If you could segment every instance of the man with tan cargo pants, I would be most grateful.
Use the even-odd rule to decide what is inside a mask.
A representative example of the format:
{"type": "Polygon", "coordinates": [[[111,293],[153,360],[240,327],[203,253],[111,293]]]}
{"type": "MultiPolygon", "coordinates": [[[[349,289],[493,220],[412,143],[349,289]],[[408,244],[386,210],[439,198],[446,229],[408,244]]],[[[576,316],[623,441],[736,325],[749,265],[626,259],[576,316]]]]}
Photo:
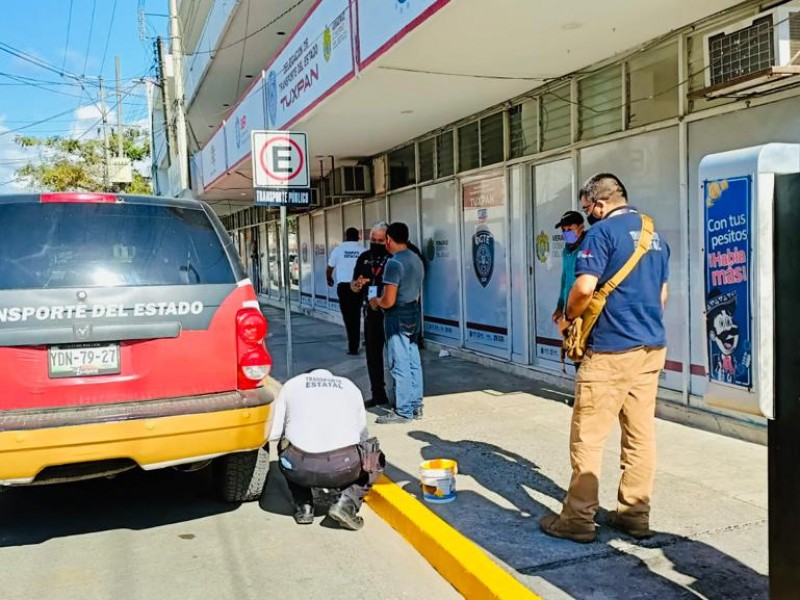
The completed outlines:
{"type": "MultiPolygon", "coordinates": [[[[545,534],[578,542],[592,542],[596,536],[594,517],[599,507],[598,490],[604,444],[616,421],[621,425],[621,464],[623,472],[619,486],[617,510],[612,513],[609,525],[639,539],[651,536],[649,516],[655,469],[655,406],[659,375],[665,364],[666,342],[663,314],[667,293],[669,248],[655,231],[650,247],[633,270],[610,295],[590,337],[586,357],[576,375],[575,398],[570,435],[571,480],[561,514],[542,517],[540,525],[545,534]]],[[[642,215],[627,203],[627,190],[614,174],[602,173],[591,178],[584,186],[585,194],[581,199],[587,214],[601,219],[587,234],[577,258],[575,283],[570,293],[561,329],[566,329],[570,321],[583,313],[595,291],[613,276],[633,253],[642,231],[642,215]]]]}

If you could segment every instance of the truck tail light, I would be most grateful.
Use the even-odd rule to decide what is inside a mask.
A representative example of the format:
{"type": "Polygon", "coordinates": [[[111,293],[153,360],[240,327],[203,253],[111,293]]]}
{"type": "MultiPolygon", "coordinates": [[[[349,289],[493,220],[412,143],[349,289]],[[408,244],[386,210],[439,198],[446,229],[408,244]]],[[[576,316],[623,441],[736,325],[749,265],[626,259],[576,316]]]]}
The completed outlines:
{"type": "Polygon", "coordinates": [[[254,308],[244,308],[237,313],[236,322],[237,348],[237,381],[239,389],[253,389],[259,386],[260,382],[270,374],[272,363],[271,358],[264,345],[264,341],[268,328],[266,319],[260,311],[254,308]]]}
{"type": "Polygon", "coordinates": [[[115,203],[119,201],[118,197],[113,194],[91,193],[68,192],[66,193],[47,193],[41,194],[40,199],[41,203],[115,203]]]}

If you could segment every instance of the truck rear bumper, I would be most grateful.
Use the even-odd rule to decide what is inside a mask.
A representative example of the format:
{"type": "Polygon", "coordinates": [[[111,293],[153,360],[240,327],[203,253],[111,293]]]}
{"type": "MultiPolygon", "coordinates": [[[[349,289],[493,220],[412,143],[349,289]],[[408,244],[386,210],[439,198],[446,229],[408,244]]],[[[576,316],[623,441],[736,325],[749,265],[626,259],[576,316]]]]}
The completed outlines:
{"type": "Polygon", "coordinates": [[[234,392],[179,399],[36,411],[18,411],[0,415],[0,485],[29,485],[45,468],[103,461],[128,460],[147,470],[204,460],[232,452],[257,449],[265,443],[270,419],[272,395],[262,388],[251,392],[234,392]]]}

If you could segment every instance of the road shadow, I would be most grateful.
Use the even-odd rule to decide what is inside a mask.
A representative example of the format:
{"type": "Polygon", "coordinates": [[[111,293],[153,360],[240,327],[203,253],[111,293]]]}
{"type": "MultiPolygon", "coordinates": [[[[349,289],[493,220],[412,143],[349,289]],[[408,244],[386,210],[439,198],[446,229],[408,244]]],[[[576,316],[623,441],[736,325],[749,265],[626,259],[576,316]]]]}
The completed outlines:
{"type": "MultiPolygon", "coordinates": [[[[551,512],[543,500],[552,506],[563,501],[565,489],[541,472],[534,462],[494,444],[470,440],[447,440],[426,431],[410,431],[410,437],[425,444],[420,453],[422,459],[449,458],[458,461],[459,478],[469,477],[491,494],[469,490],[458,491],[457,500],[448,504],[425,504],[434,512],[463,534],[523,576],[540,578],[574,598],[595,598],[627,600],[634,598],[680,599],[687,598],[767,600],[768,596],[768,578],[739,561],[704,542],[666,532],[657,532],[654,537],[640,542],[607,526],[608,512],[601,508],[596,519],[599,525],[597,542],[585,545],[548,537],[539,530],[538,519],[551,512]],[[679,574],[670,580],[651,570],[650,565],[679,574]]],[[[411,481],[403,487],[421,500],[417,474],[410,474],[390,464],[386,474],[396,481],[411,481]]]]}
{"type": "Polygon", "coordinates": [[[207,468],[197,472],[188,473],[165,469],[149,472],[136,469],[121,474],[112,479],[97,479],[79,482],[29,487],[12,488],[0,493],[0,547],[8,547],[40,544],[52,539],[118,529],[140,530],[189,521],[236,510],[239,505],[215,500],[211,480],[211,469],[207,468]]]}

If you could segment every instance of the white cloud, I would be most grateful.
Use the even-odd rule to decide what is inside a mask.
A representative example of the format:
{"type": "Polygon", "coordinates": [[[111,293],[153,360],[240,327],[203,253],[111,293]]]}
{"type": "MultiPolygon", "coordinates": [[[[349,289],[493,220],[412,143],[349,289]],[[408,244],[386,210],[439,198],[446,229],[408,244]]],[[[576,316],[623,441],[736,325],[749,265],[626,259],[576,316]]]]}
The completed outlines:
{"type": "MultiPolygon", "coordinates": [[[[71,129],[71,137],[79,137],[82,139],[99,137],[101,133],[102,121],[102,113],[98,105],[94,104],[80,107],[74,112],[73,118],[74,120],[71,129]]],[[[110,120],[111,115],[107,114],[110,120]]]]}
{"type": "Polygon", "coordinates": [[[23,148],[14,142],[15,133],[7,133],[10,128],[5,125],[5,117],[0,115],[0,193],[8,193],[24,189],[28,189],[25,181],[18,180],[16,172],[30,160],[37,161],[38,153],[35,149],[23,148]]]}

